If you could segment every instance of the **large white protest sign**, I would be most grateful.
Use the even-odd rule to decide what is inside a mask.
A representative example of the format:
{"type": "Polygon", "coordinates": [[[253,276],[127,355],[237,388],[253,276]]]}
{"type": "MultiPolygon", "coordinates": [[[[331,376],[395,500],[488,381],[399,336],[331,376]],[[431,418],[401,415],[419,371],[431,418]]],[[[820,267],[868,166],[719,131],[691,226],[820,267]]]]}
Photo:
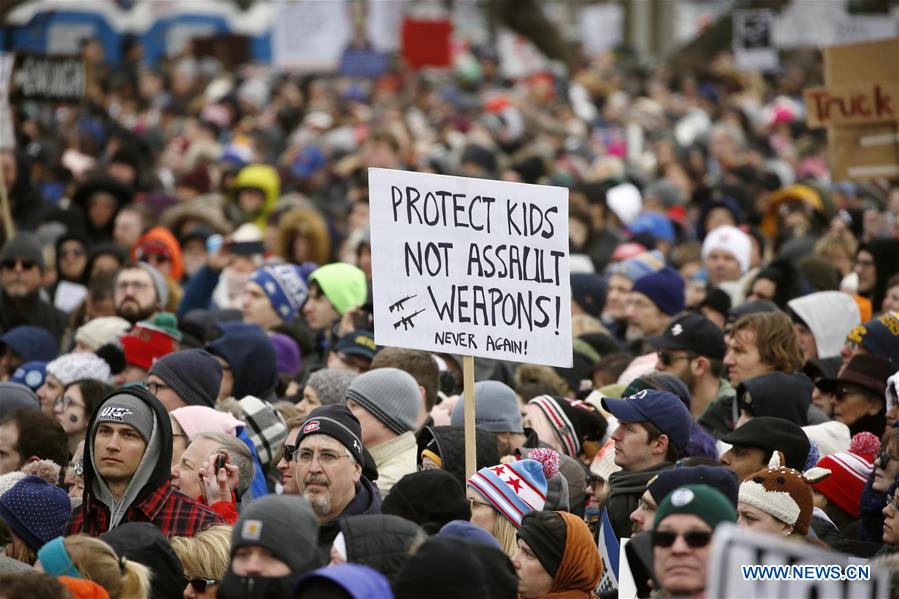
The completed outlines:
{"type": "Polygon", "coordinates": [[[369,170],[375,342],[383,345],[567,367],[572,365],[568,252],[568,191],[562,188],[373,168],[369,170]]]}
{"type": "Polygon", "coordinates": [[[706,588],[706,597],[733,597],[766,599],[774,597],[811,597],[845,599],[886,599],[889,588],[889,577],[875,574],[867,564],[860,564],[848,555],[824,550],[810,544],[791,541],[768,534],[759,533],[729,524],[722,524],[716,530],[710,552],[711,557],[706,588]]]}

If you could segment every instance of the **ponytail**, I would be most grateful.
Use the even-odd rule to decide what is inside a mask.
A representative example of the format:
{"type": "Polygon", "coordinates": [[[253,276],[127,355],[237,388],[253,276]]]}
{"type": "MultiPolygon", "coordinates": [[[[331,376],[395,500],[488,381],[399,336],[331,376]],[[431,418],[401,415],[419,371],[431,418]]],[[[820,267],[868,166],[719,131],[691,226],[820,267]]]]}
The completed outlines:
{"type": "Polygon", "coordinates": [[[149,597],[150,593],[151,574],[149,569],[144,565],[134,561],[121,557],[120,560],[120,571],[122,572],[121,583],[121,589],[119,597],[123,598],[139,598],[144,599],[149,597]]]}

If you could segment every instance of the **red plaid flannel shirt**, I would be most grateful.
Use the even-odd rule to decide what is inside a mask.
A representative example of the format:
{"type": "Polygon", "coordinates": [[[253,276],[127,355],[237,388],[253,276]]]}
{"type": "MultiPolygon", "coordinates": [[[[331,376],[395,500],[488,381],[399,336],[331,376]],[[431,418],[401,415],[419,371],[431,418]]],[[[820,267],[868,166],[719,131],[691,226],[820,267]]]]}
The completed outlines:
{"type": "MultiPolygon", "coordinates": [[[[139,502],[131,504],[121,522],[149,522],[157,526],[166,537],[181,536],[191,537],[199,532],[217,524],[225,524],[224,519],[211,509],[186,496],[174,491],[168,480],[151,494],[139,502]]],[[[69,524],[67,534],[83,533],[92,536],[98,536],[109,529],[109,508],[89,495],[86,504],[74,512],[69,524]]]]}

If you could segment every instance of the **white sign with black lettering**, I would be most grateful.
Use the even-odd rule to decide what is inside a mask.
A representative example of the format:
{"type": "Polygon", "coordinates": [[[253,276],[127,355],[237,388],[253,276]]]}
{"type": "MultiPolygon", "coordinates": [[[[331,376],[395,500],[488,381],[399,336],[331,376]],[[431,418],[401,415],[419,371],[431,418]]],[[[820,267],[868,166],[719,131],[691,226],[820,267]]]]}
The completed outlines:
{"type": "Polygon", "coordinates": [[[775,15],[774,11],[762,9],[758,10],[733,10],[733,47],[735,63],[740,70],[763,71],[772,71],[778,69],[779,61],[777,48],[773,45],[772,32],[775,15]]]}
{"type": "Polygon", "coordinates": [[[572,365],[571,304],[568,258],[568,190],[564,188],[372,168],[369,175],[375,340],[379,345],[403,347],[565,367],[572,365]]]}
{"type": "Polygon", "coordinates": [[[849,555],[824,550],[810,544],[782,539],[775,535],[754,532],[731,524],[722,524],[716,530],[709,553],[710,557],[705,597],[738,597],[746,599],[769,599],[773,597],[809,597],[843,599],[887,599],[889,588],[888,577],[877,577],[867,564],[860,564],[849,555]]]}

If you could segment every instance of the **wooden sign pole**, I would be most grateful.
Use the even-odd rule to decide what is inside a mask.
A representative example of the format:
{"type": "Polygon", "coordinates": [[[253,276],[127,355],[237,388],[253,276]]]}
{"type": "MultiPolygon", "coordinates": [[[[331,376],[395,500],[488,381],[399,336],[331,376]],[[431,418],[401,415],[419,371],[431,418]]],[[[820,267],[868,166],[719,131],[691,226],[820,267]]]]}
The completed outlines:
{"type": "Polygon", "coordinates": [[[464,419],[465,459],[465,472],[466,480],[475,474],[477,469],[475,416],[476,412],[475,400],[474,356],[463,356],[463,385],[464,419]]]}

